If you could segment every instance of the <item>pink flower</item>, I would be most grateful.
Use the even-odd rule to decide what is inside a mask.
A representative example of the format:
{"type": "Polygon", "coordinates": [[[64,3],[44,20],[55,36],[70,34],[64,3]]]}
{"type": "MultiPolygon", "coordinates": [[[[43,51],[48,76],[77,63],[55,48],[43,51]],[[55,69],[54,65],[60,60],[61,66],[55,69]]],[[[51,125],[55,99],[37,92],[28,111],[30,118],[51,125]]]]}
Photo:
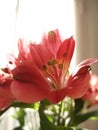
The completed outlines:
{"type": "Polygon", "coordinates": [[[89,88],[85,95],[82,97],[82,99],[88,101],[90,105],[97,104],[98,104],[98,76],[96,75],[91,75],[90,80],[89,88]]]}
{"type": "MultiPolygon", "coordinates": [[[[13,95],[12,94],[10,87],[12,80],[9,76],[8,78],[7,72],[5,75],[2,71],[2,73],[0,73],[0,110],[7,108],[15,99],[13,95]]],[[[7,71],[7,68],[6,69],[7,71]]]]}
{"type": "Polygon", "coordinates": [[[42,100],[43,99],[47,98],[50,102],[57,103],[63,99],[65,98],[63,97],[69,96],[75,98],[81,97],[87,90],[88,88],[88,83],[90,78],[90,74],[89,69],[90,71],[90,66],[98,61],[98,60],[94,59],[88,59],[76,67],[76,69],[70,76],[69,74],[69,70],[70,62],[72,58],[74,50],[75,42],[72,36],[71,38],[70,38],[63,41],[60,37],[58,30],[56,30],[48,33],[48,35],[45,34],[40,44],[36,44],[31,42],[28,46],[28,53],[26,49],[27,48],[22,48],[23,44],[21,41],[21,47],[19,47],[19,55],[17,59],[16,60],[18,64],[16,66],[12,71],[14,79],[14,80],[11,85],[11,89],[14,96],[19,100],[23,102],[29,102],[29,103],[42,100]]]}

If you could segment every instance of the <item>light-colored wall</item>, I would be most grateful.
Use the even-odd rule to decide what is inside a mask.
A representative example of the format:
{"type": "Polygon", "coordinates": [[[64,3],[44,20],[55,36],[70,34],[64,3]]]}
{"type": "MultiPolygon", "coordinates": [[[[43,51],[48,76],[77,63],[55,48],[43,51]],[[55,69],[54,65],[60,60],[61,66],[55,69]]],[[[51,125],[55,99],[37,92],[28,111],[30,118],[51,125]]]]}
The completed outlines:
{"type": "MultiPolygon", "coordinates": [[[[97,57],[98,59],[98,0],[74,0],[75,10],[75,16],[76,14],[75,23],[76,21],[75,28],[75,33],[76,31],[75,35],[77,44],[76,54],[78,54],[76,60],[77,58],[77,63],[81,61],[86,58],[91,57],[97,57]]],[[[93,72],[98,74],[98,64],[93,67],[93,72]]]]}
{"type": "MultiPolygon", "coordinates": [[[[77,63],[78,63],[83,60],[89,57],[94,57],[98,58],[98,0],[74,0],[75,10],[75,16],[76,14],[75,21],[75,36],[77,44],[76,55],[76,59],[77,63]]],[[[91,130],[98,130],[98,121],[86,121],[82,126],[82,127],[89,128],[91,130]]],[[[92,69],[93,73],[96,73],[98,76],[98,64],[97,64],[95,65],[94,65],[92,69]]],[[[92,109],[98,109],[98,104],[97,106],[92,109]]]]}

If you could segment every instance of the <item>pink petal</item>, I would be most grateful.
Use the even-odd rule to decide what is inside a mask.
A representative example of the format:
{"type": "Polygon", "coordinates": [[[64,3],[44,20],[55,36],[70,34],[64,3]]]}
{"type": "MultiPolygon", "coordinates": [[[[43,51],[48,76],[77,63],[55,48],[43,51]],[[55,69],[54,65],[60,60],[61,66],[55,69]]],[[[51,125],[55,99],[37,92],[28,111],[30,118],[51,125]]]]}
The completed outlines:
{"type": "Polygon", "coordinates": [[[8,98],[2,97],[0,97],[0,110],[2,110],[8,107],[9,106],[10,106],[13,101],[13,100],[8,98]]]}
{"type": "MultiPolygon", "coordinates": [[[[72,36],[71,38],[67,39],[63,42],[59,48],[58,52],[57,53],[57,58],[62,60],[63,61],[65,61],[63,63],[65,75],[67,71],[70,64],[71,59],[73,55],[75,44],[75,42],[72,36]]],[[[63,62],[61,62],[61,63],[62,63],[63,62]]]]}
{"type": "Polygon", "coordinates": [[[8,80],[6,81],[0,85],[0,110],[4,109],[10,105],[15,99],[15,98],[12,94],[10,87],[11,80],[8,80]]]}
{"type": "Polygon", "coordinates": [[[67,95],[73,98],[77,98],[83,96],[86,92],[89,86],[90,76],[90,71],[89,73],[90,69],[90,66],[97,62],[98,62],[98,61],[97,59],[93,59],[89,58],[90,59],[85,60],[78,65],[72,74],[69,78],[66,85],[65,90],[66,93],[67,91],[67,95]]]}
{"type": "MultiPolygon", "coordinates": [[[[36,84],[26,83],[28,82],[13,81],[13,83],[11,85],[11,89],[13,94],[16,98],[17,99],[20,101],[27,103],[31,103],[42,100],[43,99],[44,99],[49,92],[48,91],[44,91],[46,90],[40,87],[42,86],[36,86],[36,84]]],[[[46,87],[48,86],[43,86],[46,87]]]]}
{"type": "Polygon", "coordinates": [[[86,92],[89,86],[90,74],[89,72],[88,72],[84,74],[79,76],[72,77],[70,76],[68,80],[64,91],[66,92],[67,96],[74,98],[78,98],[84,95],[86,92]]]}
{"type": "Polygon", "coordinates": [[[72,75],[74,76],[75,75],[81,73],[83,73],[83,71],[90,70],[91,65],[92,65],[98,62],[98,59],[94,58],[91,58],[87,59],[83,61],[79,64],[77,66],[74,71],[72,75]]]}
{"type": "Polygon", "coordinates": [[[27,41],[22,40],[24,39],[19,39],[18,44],[19,53],[18,58],[21,60],[27,60],[25,59],[30,58],[30,52],[29,54],[30,50],[29,47],[26,42],[27,41]]]}
{"type": "Polygon", "coordinates": [[[57,103],[62,100],[67,96],[71,97],[72,98],[79,98],[85,94],[89,86],[89,83],[90,75],[91,74],[87,73],[83,75],[82,75],[79,77],[74,77],[74,78],[70,76],[67,82],[65,87],[64,88],[52,91],[47,97],[48,100],[53,103],[57,103]]]}
{"type": "Polygon", "coordinates": [[[55,56],[58,50],[58,49],[62,43],[59,33],[59,31],[57,30],[53,30],[55,31],[50,31],[47,36],[46,34],[43,36],[42,43],[43,44],[51,51],[51,53],[55,56]]]}
{"type": "Polygon", "coordinates": [[[52,55],[48,48],[44,45],[40,44],[30,44],[30,51],[32,58],[37,66],[40,67],[42,67],[42,65],[46,64],[48,60],[52,57],[52,55]]]}
{"type": "Polygon", "coordinates": [[[75,42],[72,36],[71,38],[64,40],[60,47],[59,48],[58,52],[57,53],[57,58],[62,58],[62,57],[69,61],[70,61],[73,55],[75,44],[75,42]]]}
{"type": "Polygon", "coordinates": [[[56,90],[54,90],[49,94],[47,98],[50,102],[55,103],[57,103],[63,99],[67,96],[71,97],[72,98],[79,98],[85,94],[89,86],[90,75],[90,71],[89,73],[88,68],[85,69],[85,66],[81,68],[76,74],[77,75],[72,75],[74,74],[70,75],[70,76],[66,82],[66,84],[64,88],[56,90]]]}
{"type": "Polygon", "coordinates": [[[65,98],[67,94],[68,93],[64,92],[64,89],[57,89],[59,90],[54,90],[50,92],[47,96],[47,99],[52,103],[57,103],[65,98]]]}
{"type": "Polygon", "coordinates": [[[98,59],[94,58],[89,58],[81,62],[78,66],[90,66],[98,62],[98,59]]]}
{"type": "Polygon", "coordinates": [[[17,67],[13,70],[13,74],[15,79],[11,85],[11,89],[14,96],[21,101],[26,102],[32,102],[39,101],[44,98],[45,98],[46,95],[51,91],[51,87],[47,80],[39,69],[35,66],[33,65],[32,67],[32,63],[28,63],[28,62],[26,63],[21,65],[17,67]]]}

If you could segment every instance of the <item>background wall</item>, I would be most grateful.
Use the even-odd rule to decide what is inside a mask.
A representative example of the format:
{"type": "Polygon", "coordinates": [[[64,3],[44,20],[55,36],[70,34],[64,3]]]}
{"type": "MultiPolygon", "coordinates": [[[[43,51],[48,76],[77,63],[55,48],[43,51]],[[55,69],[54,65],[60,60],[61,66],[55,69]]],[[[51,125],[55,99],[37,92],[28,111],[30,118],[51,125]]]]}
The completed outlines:
{"type": "MultiPolygon", "coordinates": [[[[78,63],[84,59],[90,57],[94,57],[98,58],[98,0],[74,0],[75,10],[75,36],[77,44],[76,55],[76,62],[78,63]]],[[[98,130],[98,121],[87,121],[86,123],[82,125],[83,127],[88,128],[92,130],[98,130]]],[[[98,76],[98,64],[97,64],[95,65],[94,65],[92,69],[93,73],[97,74],[98,76]]],[[[95,107],[91,109],[98,109],[98,106],[95,107]]]]}
{"type": "MultiPolygon", "coordinates": [[[[98,59],[98,0],[74,0],[75,8],[75,32],[77,44],[77,48],[76,53],[77,51],[76,61],[79,62],[86,58],[91,57],[97,57],[98,59]]],[[[98,74],[98,64],[94,66],[93,71],[93,72],[98,74]]]]}

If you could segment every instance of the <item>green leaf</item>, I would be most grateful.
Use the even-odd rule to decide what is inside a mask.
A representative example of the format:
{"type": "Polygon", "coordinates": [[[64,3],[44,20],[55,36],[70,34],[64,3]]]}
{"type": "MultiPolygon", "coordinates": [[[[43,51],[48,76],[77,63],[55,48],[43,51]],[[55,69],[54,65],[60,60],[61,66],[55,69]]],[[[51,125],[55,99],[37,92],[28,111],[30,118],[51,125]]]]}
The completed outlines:
{"type": "Polygon", "coordinates": [[[16,110],[16,115],[12,116],[19,122],[20,127],[24,126],[26,113],[24,109],[22,108],[18,108],[18,110],[16,110]]]}
{"type": "Polygon", "coordinates": [[[69,125],[70,126],[76,126],[81,123],[89,119],[96,118],[94,119],[98,119],[98,111],[91,111],[93,112],[89,112],[84,114],[80,114],[74,115],[69,125]]]}
{"type": "Polygon", "coordinates": [[[23,128],[21,127],[17,127],[12,130],[23,130],[23,128]]]}
{"type": "Polygon", "coordinates": [[[27,103],[17,102],[13,102],[15,103],[11,104],[12,107],[16,107],[25,108],[36,108],[38,106],[39,107],[38,103],[37,102],[35,103],[29,104],[31,103],[27,103]]]}
{"type": "Polygon", "coordinates": [[[40,126],[41,126],[40,130],[72,130],[74,129],[70,128],[62,126],[56,126],[49,121],[43,111],[41,107],[40,107],[39,111],[40,121],[40,126]]]}
{"type": "Polygon", "coordinates": [[[83,100],[79,98],[80,99],[75,99],[75,106],[74,110],[75,108],[74,113],[77,113],[81,111],[84,105],[84,101],[83,100]]]}

